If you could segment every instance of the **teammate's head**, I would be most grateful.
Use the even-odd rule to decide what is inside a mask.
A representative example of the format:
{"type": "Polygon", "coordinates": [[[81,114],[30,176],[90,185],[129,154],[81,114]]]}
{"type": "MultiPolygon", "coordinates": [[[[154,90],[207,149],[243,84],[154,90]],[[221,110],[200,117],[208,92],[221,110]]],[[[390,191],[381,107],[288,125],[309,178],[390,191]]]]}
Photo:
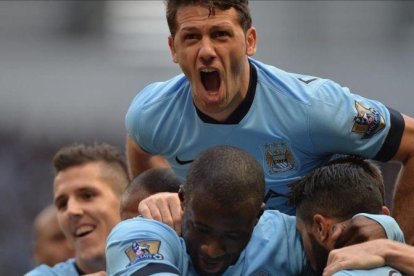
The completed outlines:
{"type": "Polygon", "coordinates": [[[121,198],[121,218],[122,220],[134,217],[139,215],[138,210],[139,202],[149,196],[161,192],[178,192],[181,182],[171,170],[166,168],[152,168],[140,174],[132,180],[130,184],[128,185],[121,198]]]}
{"type": "Polygon", "coordinates": [[[177,25],[176,19],[177,11],[180,7],[189,6],[197,6],[195,5],[203,6],[209,9],[211,14],[214,14],[216,9],[227,10],[233,8],[237,11],[238,17],[238,22],[245,32],[252,26],[252,20],[248,4],[248,0],[165,0],[166,4],[166,16],[170,34],[174,37],[176,33],[177,25]]]}
{"type": "Polygon", "coordinates": [[[169,0],[167,4],[167,19],[171,33],[168,40],[173,62],[178,64],[190,83],[193,102],[202,113],[218,121],[225,121],[240,104],[247,93],[250,81],[250,68],[248,56],[253,56],[256,51],[256,31],[252,24],[247,1],[235,0],[169,0]]]}
{"type": "Polygon", "coordinates": [[[220,274],[229,266],[235,263],[248,242],[254,227],[263,210],[264,188],[264,175],[260,164],[249,154],[237,148],[228,146],[217,146],[202,152],[193,163],[189,170],[186,182],[180,192],[183,209],[183,218],[182,235],[186,243],[188,252],[197,271],[202,274],[220,274]]]}
{"type": "Polygon", "coordinates": [[[34,223],[34,259],[37,264],[45,264],[51,266],[64,261],[74,256],[74,252],[72,248],[61,229],[58,222],[56,207],[53,205],[47,205],[36,217],[34,223]]]}
{"type": "Polygon", "coordinates": [[[312,172],[291,185],[291,195],[290,202],[296,205],[297,227],[302,237],[307,256],[313,268],[317,273],[321,273],[326,264],[328,254],[334,247],[334,241],[332,238],[332,233],[334,224],[350,219],[356,214],[361,212],[377,214],[381,213],[385,210],[389,215],[389,211],[383,207],[384,197],[383,192],[384,190],[382,177],[378,168],[372,162],[356,157],[345,157],[334,161],[327,165],[316,169],[312,172]]]}
{"type": "Polygon", "coordinates": [[[129,181],[125,162],[123,157],[116,148],[106,144],[95,144],[89,146],[81,144],[76,144],[63,148],[57,152],[53,161],[56,172],[54,183],[54,202],[58,212],[58,219],[64,233],[73,246],[77,265],[86,273],[90,273],[105,270],[105,243],[107,236],[111,230],[120,220],[119,208],[121,195],[129,181]]]}

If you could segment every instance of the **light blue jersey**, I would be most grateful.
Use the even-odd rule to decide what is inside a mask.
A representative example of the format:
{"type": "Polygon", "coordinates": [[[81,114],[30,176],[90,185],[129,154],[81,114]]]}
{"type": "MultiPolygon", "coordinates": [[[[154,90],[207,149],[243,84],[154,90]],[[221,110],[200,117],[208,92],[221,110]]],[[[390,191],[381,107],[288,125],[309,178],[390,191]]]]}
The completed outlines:
{"type": "MultiPolygon", "coordinates": [[[[147,275],[151,273],[167,273],[164,275],[195,275],[194,271],[183,240],[177,235],[173,229],[157,221],[137,217],[120,223],[114,228],[108,237],[106,247],[107,275],[147,275]]],[[[296,218],[273,210],[264,212],[254,230],[248,244],[235,264],[231,266],[223,274],[227,276],[240,275],[278,275],[282,276],[299,275],[313,275],[306,258],[300,234],[296,230],[296,218]]],[[[369,215],[369,217],[379,222],[390,235],[389,238],[394,238],[399,241],[403,238],[403,234],[393,218],[387,216],[369,215]]]]}
{"type": "Polygon", "coordinates": [[[390,159],[398,148],[404,125],[400,114],[389,109],[379,102],[361,97],[330,80],[288,73],[250,58],[251,72],[249,90],[245,100],[237,110],[230,116],[229,121],[220,123],[197,111],[192,100],[190,84],[184,75],[180,75],[167,81],[148,85],[134,99],[126,116],[126,125],[128,133],[147,153],[163,155],[169,162],[174,172],[184,180],[191,162],[202,151],[213,146],[226,144],[244,149],[257,159],[264,169],[266,181],[266,207],[272,209],[277,209],[285,213],[294,214],[293,208],[286,205],[287,184],[327,163],[334,154],[355,154],[384,161],[390,159]]]}
{"type": "Polygon", "coordinates": [[[106,253],[107,275],[150,275],[156,273],[164,273],[161,275],[193,275],[189,269],[190,262],[187,254],[184,242],[176,233],[172,228],[160,222],[139,217],[120,222],[114,227],[107,239],[106,246],[106,253]]]}
{"type": "Polygon", "coordinates": [[[52,267],[50,267],[46,265],[41,265],[32,270],[25,274],[25,276],[79,276],[79,274],[75,266],[75,259],[70,259],[64,262],[60,263],[59,263],[52,267]]]}
{"type": "Polygon", "coordinates": [[[389,266],[383,266],[385,267],[381,267],[368,270],[346,270],[340,271],[332,275],[335,276],[402,276],[403,274],[389,266]]]}

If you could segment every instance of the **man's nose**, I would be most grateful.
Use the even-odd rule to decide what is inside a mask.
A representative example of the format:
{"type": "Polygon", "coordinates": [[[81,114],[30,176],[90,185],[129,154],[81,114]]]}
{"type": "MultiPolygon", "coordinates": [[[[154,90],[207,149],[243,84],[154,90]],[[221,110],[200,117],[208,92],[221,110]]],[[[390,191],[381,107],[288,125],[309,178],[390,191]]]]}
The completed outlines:
{"type": "Polygon", "coordinates": [[[202,253],[203,253],[211,258],[218,258],[224,255],[225,255],[226,251],[224,246],[223,243],[218,240],[214,240],[210,239],[210,240],[202,245],[201,244],[201,249],[202,253]]]}
{"type": "Polygon", "coordinates": [[[216,56],[216,53],[214,43],[208,38],[203,38],[201,41],[201,45],[199,51],[199,57],[203,65],[210,65],[216,56]]]}
{"type": "Polygon", "coordinates": [[[68,203],[67,210],[68,214],[73,216],[80,215],[84,212],[83,211],[81,204],[75,199],[69,199],[67,205],[68,203]]]}

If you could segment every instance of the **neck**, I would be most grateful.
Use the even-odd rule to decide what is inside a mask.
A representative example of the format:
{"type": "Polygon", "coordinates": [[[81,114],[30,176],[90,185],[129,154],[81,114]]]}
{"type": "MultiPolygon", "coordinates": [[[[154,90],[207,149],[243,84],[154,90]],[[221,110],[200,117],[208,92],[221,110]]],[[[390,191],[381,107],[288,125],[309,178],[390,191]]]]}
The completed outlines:
{"type": "Polygon", "coordinates": [[[103,258],[101,257],[102,258],[91,260],[84,260],[76,259],[76,261],[75,266],[79,273],[79,275],[94,273],[101,271],[105,271],[106,269],[106,261],[104,257],[103,258]]]}

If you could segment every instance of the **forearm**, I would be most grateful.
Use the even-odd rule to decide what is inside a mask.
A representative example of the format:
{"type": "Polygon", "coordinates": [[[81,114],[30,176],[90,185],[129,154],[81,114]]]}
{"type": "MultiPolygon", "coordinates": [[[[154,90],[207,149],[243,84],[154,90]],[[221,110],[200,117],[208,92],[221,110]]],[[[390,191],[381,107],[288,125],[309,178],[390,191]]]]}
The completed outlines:
{"type": "Polygon", "coordinates": [[[126,146],[126,152],[128,164],[128,169],[131,180],[142,172],[151,168],[159,167],[160,168],[170,168],[168,161],[160,155],[152,155],[147,153],[140,148],[134,141],[130,136],[128,136],[126,146]]]}
{"type": "Polygon", "coordinates": [[[399,224],[404,233],[407,244],[414,245],[414,182],[414,158],[410,158],[410,159],[406,161],[403,168],[398,182],[396,188],[394,196],[393,207],[393,215],[399,224]]]}
{"type": "Polygon", "coordinates": [[[385,263],[390,266],[395,268],[409,275],[414,275],[414,248],[408,245],[401,243],[393,242],[388,240],[384,240],[386,245],[382,250],[382,254],[384,254],[385,263]]]}

